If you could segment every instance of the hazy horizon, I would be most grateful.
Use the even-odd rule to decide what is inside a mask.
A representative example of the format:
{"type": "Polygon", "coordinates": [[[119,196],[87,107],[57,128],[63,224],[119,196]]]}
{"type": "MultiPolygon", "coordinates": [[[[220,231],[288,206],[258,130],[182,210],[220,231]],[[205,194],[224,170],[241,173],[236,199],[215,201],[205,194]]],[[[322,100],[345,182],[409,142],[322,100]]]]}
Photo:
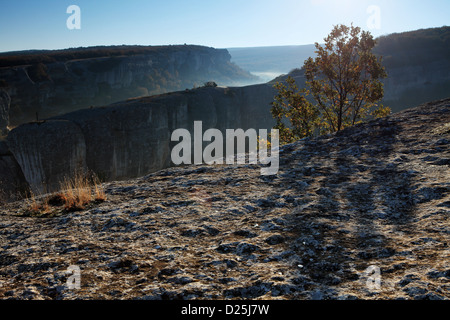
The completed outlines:
{"type": "Polygon", "coordinates": [[[0,52],[31,50],[48,50],[107,45],[164,45],[189,44],[220,48],[234,48],[290,46],[305,45],[321,42],[336,24],[353,24],[371,32],[375,37],[389,34],[448,25],[448,14],[450,7],[450,2],[445,0],[431,0],[427,2],[399,0],[394,2],[385,0],[308,0],[304,1],[288,0],[273,1],[263,0],[236,1],[238,0],[208,2],[200,0],[186,1],[179,0],[163,1],[152,1],[140,0],[126,1],[46,0],[31,2],[20,0],[4,0],[1,5],[0,18],[0,52]],[[74,4],[79,8],[79,14],[71,9],[74,4]],[[70,22],[74,27],[69,29],[70,22]]]}

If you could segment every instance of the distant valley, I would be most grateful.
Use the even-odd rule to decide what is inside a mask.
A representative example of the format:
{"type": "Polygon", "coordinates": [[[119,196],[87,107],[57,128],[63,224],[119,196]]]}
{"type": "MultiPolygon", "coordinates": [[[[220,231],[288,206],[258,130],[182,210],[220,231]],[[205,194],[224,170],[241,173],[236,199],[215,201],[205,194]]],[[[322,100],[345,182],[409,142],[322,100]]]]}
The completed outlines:
{"type": "Polygon", "coordinates": [[[287,46],[259,47],[237,48],[229,48],[227,49],[231,56],[231,61],[233,62],[243,69],[246,70],[259,77],[266,83],[282,74],[286,74],[296,68],[300,68],[307,58],[315,55],[315,47],[312,43],[311,45],[287,46]]]}
{"type": "MultiPolygon", "coordinates": [[[[103,47],[44,52],[0,54],[0,129],[5,141],[0,141],[0,179],[6,196],[16,194],[29,186],[38,193],[45,189],[56,189],[61,178],[77,170],[92,170],[105,181],[134,178],[172,166],[170,155],[171,146],[170,135],[177,128],[192,129],[193,121],[203,121],[205,130],[209,128],[247,128],[270,129],[275,123],[269,111],[275,94],[274,81],[283,81],[288,72],[300,85],[304,84],[303,72],[300,68],[313,46],[219,49],[196,46],[167,46],[162,47],[103,47]],[[268,82],[261,75],[275,76],[280,73],[277,78],[268,82]],[[204,84],[210,80],[216,83],[204,84]]],[[[381,55],[389,77],[384,82],[385,95],[383,104],[390,107],[394,113],[430,101],[448,98],[450,91],[450,27],[442,27],[386,36],[379,39],[376,54],[381,55]]]]}
{"type": "MultiPolygon", "coordinates": [[[[283,76],[291,72],[302,87],[304,80],[300,69],[307,57],[314,56],[315,46],[311,45],[220,49],[190,45],[166,46],[105,46],[48,51],[29,51],[0,53],[0,131],[4,136],[7,132],[7,125],[11,128],[30,121],[39,120],[93,106],[103,106],[135,97],[148,96],[194,88],[203,86],[205,82],[214,81],[220,86],[241,87],[269,82],[274,79],[283,80],[283,76]]],[[[384,81],[385,96],[383,103],[391,108],[394,112],[429,101],[446,98],[450,90],[450,26],[388,35],[379,38],[374,52],[382,58],[389,77],[384,81]]]]}
{"type": "MultiPolygon", "coordinates": [[[[375,55],[383,57],[383,62],[389,77],[384,81],[385,96],[383,103],[391,108],[395,112],[433,100],[443,99],[449,96],[450,92],[450,27],[444,27],[412,31],[384,36],[377,39],[377,45],[374,50],[375,55]]],[[[232,56],[231,61],[240,67],[258,76],[266,82],[273,80],[282,81],[289,72],[297,80],[301,87],[304,81],[302,72],[299,70],[307,58],[315,56],[315,45],[310,45],[239,48],[229,48],[228,50],[232,56]]]]}

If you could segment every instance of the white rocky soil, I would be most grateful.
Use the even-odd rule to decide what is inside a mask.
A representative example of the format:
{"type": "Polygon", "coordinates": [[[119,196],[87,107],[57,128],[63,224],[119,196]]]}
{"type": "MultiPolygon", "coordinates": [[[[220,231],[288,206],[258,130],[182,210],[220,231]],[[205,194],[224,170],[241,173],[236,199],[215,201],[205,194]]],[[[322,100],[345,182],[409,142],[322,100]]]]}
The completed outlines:
{"type": "Polygon", "coordinates": [[[82,211],[68,212],[55,206],[53,215],[25,217],[26,201],[5,205],[0,212],[0,299],[7,299],[361,299],[450,299],[450,100],[442,100],[350,128],[339,133],[301,141],[281,148],[279,173],[273,176],[260,176],[260,167],[255,165],[192,166],[166,169],[132,181],[105,183],[106,201],[91,205],[82,211]],[[73,288],[74,273],[66,272],[71,265],[80,270],[80,288],[73,288]]]}

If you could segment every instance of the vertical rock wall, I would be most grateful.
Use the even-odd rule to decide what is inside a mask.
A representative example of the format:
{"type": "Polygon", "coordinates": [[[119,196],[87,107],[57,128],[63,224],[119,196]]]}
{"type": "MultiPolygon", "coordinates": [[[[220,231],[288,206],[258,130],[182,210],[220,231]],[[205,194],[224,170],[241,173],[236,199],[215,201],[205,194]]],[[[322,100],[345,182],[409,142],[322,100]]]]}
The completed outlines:
{"type": "Polygon", "coordinates": [[[8,146],[21,168],[24,176],[34,193],[38,194],[57,189],[64,178],[71,175],[77,171],[86,169],[86,147],[83,133],[77,125],[69,121],[59,120],[40,122],[25,124],[11,131],[8,137],[8,146]]]}
{"type": "Polygon", "coordinates": [[[7,133],[7,127],[9,124],[9,112],[11,99],[6,91],[2,89],[0,89],[0,136],[2,135],[6,135],[7,133]]]}
{"type": "Polygon", "coordinates": [[[9,150],[5,142],[0,140],[0,205],[4,202],[20,199],[28,190],[28,184],[22,172],[22,170],[12,153],[9,150]]]}
{"type": "Polygon", "coordinates": [[[133,99],[103,107],[80,110],[39,122],[24,124],[12,130],[8,136],[8,145],[18,162],[26,179],[36,193],[57,190],[60,181],[80,169],[92,171],[102,179],[108,181],[135,178],[171,166],[171,151],[176,142],[171,142],[171,133],[178,128],[188,129],[192,136],[194,121],[202,121],[204,131],[210,128],[216,128],[225,133],[225,129],[269,129],[275,124],[269,112],[274,93],[267,84],[240,88],[202,88],[157,96],[133,99]]]}

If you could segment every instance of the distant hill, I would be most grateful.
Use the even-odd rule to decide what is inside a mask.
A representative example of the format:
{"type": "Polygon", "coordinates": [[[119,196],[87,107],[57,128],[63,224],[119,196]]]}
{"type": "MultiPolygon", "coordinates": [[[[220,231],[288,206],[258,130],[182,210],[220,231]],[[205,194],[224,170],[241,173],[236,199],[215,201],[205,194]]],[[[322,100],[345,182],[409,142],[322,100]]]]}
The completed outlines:
{"type": "Polygon", "coordinates": [[[129,56],[147,54],[151,54],[163,52],[167,54],[179,51],[181,49],[185,49],[190,51],[199,52],[203,51],[205,47],[196,45],[182,46],[176,45],[170,46],[137,46],[123,45],[121,46],[98,46],[71,48],[56,50],[31,50],[4,52],[0,54],[0,67],[11,67],[25,65],[29,65],[41,63],[64,62],[75,60],[100,58],[113,57],[129,56]]]}
{"type": "Polygon", "coordinates": [[[396,67],[415,66],[428,63],[433,60],[438,61],[443,60],[450,61],[450,27],[443,27],[439,28],[423,29],[413,31],[400,33],[396,33],[377,38],[377,45],[374,49],[375,54],[383,56],[383,64],[389,68],[396,67]]]}
{"type": "Polygon", "coordinates": [[[415,106],[428,101],[443,99],[449,96],[450,92],[450,27],[440,27],[442,28],[423,29],[415,31],[393,34],[377,38],[378,42],[374,50],[375,53],[383,57],[383,64],[386,68],[389,77],[384,81],[385,87],[385,96],[384,103],[389,106],[395,111],[401,110],[408,106],[415,106]]]}
{"type": "MultiPolygon", "coordinates": [[[[447,98],[450,92],[450,27],[442,27],[391,34],[377,38],[377,43],[373,53],[383,57],[383,62],[389,77],[384,81],[385,95],[384,104],[389,106],[395,111],[401,110],[408,106],[416,106],[424,102],[447,98]]],[[[278,47],[229,49],[233,61],[247,70],[256,74],[275,75],[269,82],[273,83],[284,79],[288,73],[300,82],[304,81],[301,69],[306,58],[314,55],[314,45],[309,46],[278,47]]]]}
{"type": "Polygon", "coordinates": [[[257,77],[242,69],[230,61],[231,57],[227,50],[193,45],[176,45],[172,46],[103,46],[57,50],[36,50],[17,52],[0,53],[0,132],[5,130],[4,122],[14,126],[39,118],[41,119],[95,105],[104,105],[134,97],[152,95],[198,87],[209,81],[213,81],[220,85],[231,85],[238,86],[259,81],[257,77]]]}

